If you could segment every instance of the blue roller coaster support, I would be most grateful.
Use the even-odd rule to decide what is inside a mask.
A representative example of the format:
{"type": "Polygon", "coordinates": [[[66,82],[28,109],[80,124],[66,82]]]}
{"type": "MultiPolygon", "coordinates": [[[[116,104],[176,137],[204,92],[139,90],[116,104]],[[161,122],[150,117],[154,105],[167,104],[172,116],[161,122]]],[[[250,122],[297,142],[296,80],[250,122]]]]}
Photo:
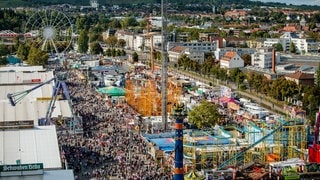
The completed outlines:
{"type": "Polygon", "coordinates": [[[230,164],[231,162],[241,157],[249,150],[265,140],[270,136],[279,130],[284,126],[294,121],[285,121],[284,123],[279,126],[275,129],[271,131],[271,132],[264,136],[256,142],[252,144],[242,151],[236,154],[232,157],[226,161],[225,161],[218,166],[217,169],[219,170],[230,164]]]}

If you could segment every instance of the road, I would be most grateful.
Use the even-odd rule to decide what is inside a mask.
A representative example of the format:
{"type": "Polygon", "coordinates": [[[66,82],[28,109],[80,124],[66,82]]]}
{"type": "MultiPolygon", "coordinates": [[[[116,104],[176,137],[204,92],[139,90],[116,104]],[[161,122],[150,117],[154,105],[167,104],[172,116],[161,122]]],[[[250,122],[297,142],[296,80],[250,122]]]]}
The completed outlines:
{"type": "MultiPolygon", "coordinates": [[[[285,114],[284,111],[283,106],[281,106],[276,103],[271,102],[271,99],[272,98],[261,95],[259,95],[255,93],[249,92],[249,90],[241,91],[238,90],[236,85],[232,83],[228,83],[228,85],[227,86],[232,89],[232,92],[234,92],[238,94],[240,96],[245,98],[250,99],[255,102],[261,105],[266,108],[272,112],[281,114],[285,114]]],[[[198,75],[193,74],[189,72],[181,71],[176,69],[172,69],[170,70],[175,71],[183,75],[198,81],[204,83],[208,85],[211,83],[218,86],[226,86],[226,85],[221,83],[221,81],[215,81],[211,80],[211,81],[205,78],[198,75]]]]}

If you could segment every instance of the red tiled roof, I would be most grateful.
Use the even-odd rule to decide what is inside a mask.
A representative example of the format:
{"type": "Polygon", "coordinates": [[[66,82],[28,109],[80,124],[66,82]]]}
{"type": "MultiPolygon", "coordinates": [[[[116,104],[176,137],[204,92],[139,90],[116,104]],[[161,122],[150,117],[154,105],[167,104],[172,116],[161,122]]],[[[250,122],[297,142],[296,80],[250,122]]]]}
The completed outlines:
{"type": "Polygon", "coordinates": [[[291,32],[296,32],[297,30],[295,26],[287,26],[283,28],[284,31],[291,32]]]}
{"type": "Polygon", "coordinates": [[[287,74],[284,76],[291,78],[300,80],[315,79],[313,74],[304,73],[300,71],[297,71],[297,72],[289,74],[287,74]]]}
{"type": "Polygon", "coordinates": [[[231,59],[238,53],[231,51],[228,52],[227,51],[221,59],[222,60],[227,61],[231,61],[231,59]]]}
{"type": "Polygon", "coordinates": [[[176,46],[174,47],[169,50],[175,52],[180,53],[186,49],[186,47],[180,46],[176,46]]]}

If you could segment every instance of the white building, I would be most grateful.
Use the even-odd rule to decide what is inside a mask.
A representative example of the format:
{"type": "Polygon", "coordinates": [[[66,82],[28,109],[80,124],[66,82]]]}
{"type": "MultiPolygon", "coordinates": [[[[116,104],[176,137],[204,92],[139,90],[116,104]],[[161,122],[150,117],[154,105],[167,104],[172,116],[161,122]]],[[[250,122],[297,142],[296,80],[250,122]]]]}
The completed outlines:
{"type": "Polygon", "coordinates": [[[205,60],[205,52],[203,51],[201,51],[189,48],[186,48],[184,53],[192,60],[193,60],[199,63],[199,64],[203,64],[205,60]]]}
{"type": "Polygon", "coordinates": [[[143,51],[149,49],[150,49],[151,41],[150,37],[151,38],[153,39],[153,47],[156,48],[160,48],[161,46],[162,39],[163,39],[161,34],[151,33],[150,35],[144,34],[136,34],[132,32],[121,31],[117,31],[114,35],[118,38],[116,39],[121,39],[125,40],[126,44],[125,48],[128,49],[138,51],[143,51]]]}
{"type": "Polygon", "coordinates": [[[145,37],[142,35],[135,35],[134,39],[133,40],[133,50],[138,51],[143,51],[143,50],[145,43],[145,37]]]}
{"type": "Polygon", "coordinates": [[[171,63],[177,63],[179,58],[184,54],[186,54],[190,59],[199,63],[199,64],[203,64],[203,63],[205,59],[205,53],[203,51],[199,51],[191,48],[189,48],[182,46],[176,46],[168,50],[168,55],[170,64],[171,63]]]}
{"type": "Polygon", "coordinates": [[[292,42],[294,43],[296,49],[296,53],[304,54],[307,53],[318,53],[319,46],[319,42],[315,42],[317,41],[314,39],[306,39],[292,38],[291,41],[292,42]]]}
{"type": "Polygon", "coordinates": [[[177,46],[181,46],[192,49],[192,50],[196,50],[206,52],[212,52],[216,51],[217,47],[217,42],[178,42],[180,43],[174,42],[169,42],[168,45],[168,49],[172,49],[170,48],[177,46]]]}
{"type": "Polygon", "coordinates": [[[186,48],[187,47],[180,46],[176,46],[170,49],[168,49],[168,54],[169,62],[172,63],[177,63],[179,58],[182,56],[186,48]]]}
{"type": "Polygon", "coordinates": [[[214,52],[216,59],[220,59],[228,52],[235,52],[240,56],[245,55],[243,54],[248,54],[250,55],[256,52],[257,50],[254,48],[236,48],[230,47],[227,47],[223,48],[216,48],[218,49],[214,52]]]}
{"type": "Polygon", "coordinates": [[[263,46],[267,48],[272,48],[274,44],[276,44],[280,43],[280,39],[274,38],[268,38],[263,42],[263,46]]]}
{"type": "Polygon", "coordinates": [[[282,45],[284,53],[285,52],[289,52],[290,50],[290,46],[291,42],[293,42],[295,46],[296,50],[296,53],[302,54],[307,53],[317,53],[319,48],[319,42],[317,42],[313,39],[300,38],[297,34],[290,32],[285,32],[279,39],[275,38],[269,38],[264,41],[264,47],[271,47],[275,44],[281,43],[280,44],[282,45]]]}
{"type": "Polygon", "coordinates": [[[118,39],[123,39],[126,43],[126,44],[125,48],[128,49],[132,49],[133,51],[134,45],[134,40],[135,36],[134,33],[130,32],[127,32],[125,31],[120,30],[116,32],[115,35],[117,38],[118,39]]]}
{"type": "MultiPolygon", "coordinates": [[[[264,48],[258,48],[256,53],[255,51],[255,53],[251,55],[251,65],[257,67],[263,68],[264,69],[273,67],[272,66],[272,49],[264,48]]],[[[276,52],[276,63],[279,63],[280,61],[280,53],[278,52],[276,52]]]]}
{"type": "Polygon", "coordinates": [[[232,69],[235,68],[240,68],[244,67],[244,60],[235,52],[227,52],[220,60],[220,68],[232,69]]]}

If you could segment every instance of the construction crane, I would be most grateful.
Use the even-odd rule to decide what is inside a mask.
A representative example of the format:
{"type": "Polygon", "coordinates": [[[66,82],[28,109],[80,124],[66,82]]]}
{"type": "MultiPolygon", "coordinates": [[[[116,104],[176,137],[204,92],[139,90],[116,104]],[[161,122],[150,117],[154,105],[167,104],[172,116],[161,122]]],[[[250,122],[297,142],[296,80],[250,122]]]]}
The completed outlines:
{"type": "MultiPolygon", "coordinates": [[[[49,80],[38,85],[30,89],[24,91],[13,93],[8,93],[7,96],[11,105],[14,106],[19,102],[26,96],[33,91],[43,86],[52,82],[54,80],[55,84],[53,91],[52,98],[51,98],[44,122],[39,122],[39,125],[50,125],[50,120],[55,107],[55,103],[57,99],[59,91],[62,87],[62,91],[65,97],[68,101],[71,111],[72,113],[72,107],[69,92],[65,83],[66,75],[66,73],[58,73],[57,75],[49,80]]],[[[74,122],[73,125],[77,125],[74,122]]],[[[73,112],[72,115],[73,117],[73,112]]]]}
{"type": "Polygon", "coordinates": [[[309,146],[308,150],[309,154],[309,162],[313,162],[320,163],[320,144],[318,143],[319,139],[319,135],[320,119],[320,108],[319,111],[317,114],[315,128],[314,135],[313,144],[309,146]]]}

